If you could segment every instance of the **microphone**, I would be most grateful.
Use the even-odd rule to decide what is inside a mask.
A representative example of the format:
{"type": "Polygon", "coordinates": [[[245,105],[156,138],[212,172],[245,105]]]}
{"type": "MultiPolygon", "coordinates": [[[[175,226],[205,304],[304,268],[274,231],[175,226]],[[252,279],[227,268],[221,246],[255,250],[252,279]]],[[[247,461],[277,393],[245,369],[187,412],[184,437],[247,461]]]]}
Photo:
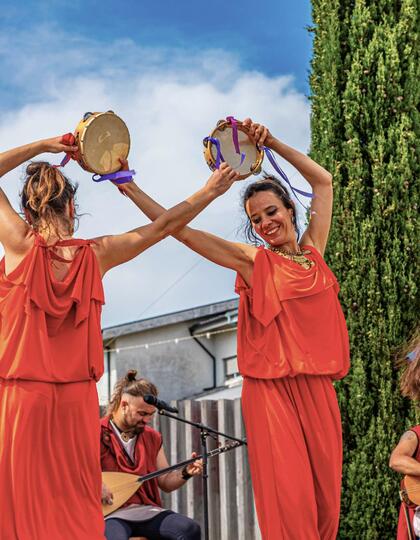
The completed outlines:
{"type": "Polygon", "coordinates": [[[143,396],[143,399],[147,404],[155,406],[158,410],[164,410],[173,413],[177,413],[180,411],[176,408],[171,406],[164,401],[159,399],[153,395],[151,394],[147,394],[143,396]]]}

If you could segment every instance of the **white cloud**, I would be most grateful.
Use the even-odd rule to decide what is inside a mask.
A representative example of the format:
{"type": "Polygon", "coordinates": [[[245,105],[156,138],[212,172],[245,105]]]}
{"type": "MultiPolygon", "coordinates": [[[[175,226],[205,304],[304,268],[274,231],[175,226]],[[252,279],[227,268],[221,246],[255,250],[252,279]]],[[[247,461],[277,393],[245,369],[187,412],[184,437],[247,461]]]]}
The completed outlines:
{"type": "MultiPolygon", "coordinates": [[[[208,135],[219,119],[231,114],[239,118],[249,116],[267,125],[280,138],[305,152],[309,144],[309,106],[305,97],[294,89],[292,78],[287,76],[270,78],[261,73],[241,71],[238,60],[224,51],[203,51],[192,53],[184,50],[144,49],[129,41],[110,43],[106,48],[88,40],[67,36],[68,50],[58,52],[47,47],[51,29],[42,28],[36,37],[37,45],[33,49],[18,36],[14,38],[16,47],[7,53],[5,41],[0,38],[0,51],[4,57],[1,65],[21,67],[13,77],[17,89],[38,84],[38,89],[32,94],[28,93],[28,104],[16,110],[4,111],[0,119],[0,139],[2,148],[9,148],[40,138],[52,136],[72,130],[85,111],[113,109],[127,122],[132,138],[130,164],[138,171],[137,182],[161,203],[167,206],[178,202],[201,186],[210,174],[202,156],[202,138],[208,135]],[[35,63],[42,58],[41,72],[35,63]]],[[[174,288],[145,313],[145,308],[199,260],[199,256],[170,239],[152,248],[133,261],[112,271],[105,279],[107,303],[103,320],[105,326],[165,312],[233,297],[234,274],[204,261],[192,271],[174,288]]],[[[89,175],[72,162],[66,169],[66,173],[80,184],[78,200],[80,211],[92,214],[82,218],[78,235],[84,237],[121,232],[148,221],[110,185],[95,185],[89,175]]],[[[242,183],[216,201],[193,223],[225,237],[240,226],[241,218],[239,194],[242,183]]],[[[1,183],[12,200],[17,205],[16,191],[22,172],[22,168],[5,176],[1,183]]],[[[294,171],[283,162],[281,166],[297,180],[294,171]]],[[[58,163],[61,157],[48,155],[50,161],[58,163]]]]}

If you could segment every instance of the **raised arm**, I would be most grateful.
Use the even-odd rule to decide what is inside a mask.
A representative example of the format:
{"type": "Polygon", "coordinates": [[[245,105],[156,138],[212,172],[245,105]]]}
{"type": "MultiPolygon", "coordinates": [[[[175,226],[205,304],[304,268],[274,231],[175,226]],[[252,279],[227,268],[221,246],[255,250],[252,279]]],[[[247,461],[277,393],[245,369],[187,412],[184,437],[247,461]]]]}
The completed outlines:
{"type": "MultiPolygon", "coordinates": [[[[174,237],[194,251],[211,261],[217,264],[234,270],[240,273],[245,280],[250,283],[254,258],[257,251],[255,247],[240,243],[230,242],[207,232],[191,228],[186,226],[174,234],[174,237]]],[[[124,185],[124,192],[149,219],[155,220],[165,212],[165,208],[160,205],[144,192],[133,182],[124,185]]]]}
{"type": "Polygon", "coordinates": [[[263,144],[273,150],[297,169],[310,184],[312,188],[314,197],[312,201],[309,224],[300,242],[301,245],[309,244],[315,246],[322,255],[325,250],[328,238],[331,223],[333,198],[332,175],[326,170],[308,156],[289,146],[272,136],[266,127],[252,122],[249,118],[242,123],[248,127],[250,133],[259,145],[263,144]]]}
{"type": "MultiPolygon", "coordinates": [[[[28,250],[30,246],[29,234],[30,230],[29,226],[19,215],[13,208],[3,190],[0,187],[0,241],[4,247],[6,252],[18,255],[28,250]]],[[[0,178],[26,161],[27,161],[42,153],[47,152],[57,153],[65,151],[70,152],[76,151],[77,147],[69,146],[62,143],[62,136],[35,142],[0,153],[0,178]]]]}
{"type": "MultiPolygon", "coordinates": [[[[150,224],[121,235],[103,237],[96,240],[96,248],[102,272],[104,273],[111,268],[126,261],[130,260],[149,247],[169,235],[175,235],[213,200],[227,190],[237,178],[238,174],[225,164],[212,174],[205,187],[181,203],[166,211],[157,205],[153,214],[154,221],[150,224]]],[[[125,188],[128,196],[135,194],[140,201],[144,198],[149,201],[153,201],[133,183],[128,183],[125,188]]]]}

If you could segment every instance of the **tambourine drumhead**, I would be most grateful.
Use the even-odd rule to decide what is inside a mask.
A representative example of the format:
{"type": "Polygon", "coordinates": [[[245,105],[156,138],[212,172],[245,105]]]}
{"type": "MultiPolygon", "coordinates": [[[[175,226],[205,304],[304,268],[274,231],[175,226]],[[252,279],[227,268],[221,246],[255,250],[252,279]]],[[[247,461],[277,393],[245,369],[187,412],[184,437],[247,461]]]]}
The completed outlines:
{"type": "Polygon", "coordinates": [[[87,170],[101,175],[115,172],[121,169],[121,164],[120,159],[127,159],[130,147],[130,137],[128,129],[124,121],[112,112],[107,112],[103,113],[93,113],[81,121],[76,129],[76,142],[79,146],[78,161],[81,166],[87,170]]]}
{"type": "MultiPolygon", "coordinates": [[[[232,126],[226,121],[221,121],[211,135],[212,138],[218,139],[220,143],[221,153],[225,162],[238,172],[241,179],[246,178],[252,174],[259,174],[264,155],[262,150],[258,149],[255,142],[250,137],[246,129],[238,121],[237,129],[240,154],[237,153],[234,144],[232,126]],[[242,163],[242,154],[246,154],[242,163]]],[[[207,142],[205,150],[205,154],[206,160],[211,169],[214,170],[217,157],[217,148],[215,144],[207,142]]]]}

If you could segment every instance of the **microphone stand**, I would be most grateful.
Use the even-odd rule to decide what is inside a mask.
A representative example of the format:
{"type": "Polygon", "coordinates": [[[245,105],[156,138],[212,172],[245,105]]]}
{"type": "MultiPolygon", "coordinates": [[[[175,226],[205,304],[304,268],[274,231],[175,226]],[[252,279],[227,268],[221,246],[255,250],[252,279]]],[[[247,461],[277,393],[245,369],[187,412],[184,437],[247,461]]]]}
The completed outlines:
{"type": "Polygon", "coordinates": [[[215,438],[214,435],[221,436],[225,438],[236,442],[240,445],[247,445],[246,441],[221,432],[214,429],[201,423],[194,422],[178,416],[176,416],[162,409],[157,412],[161,415],[192,426],[200,430],[201,448],[203,467],[202,479],[204,520],[204,539],[209,540],[209,520],[208,497],[208,472],[207,439],[209,436],[215,438]]]}

